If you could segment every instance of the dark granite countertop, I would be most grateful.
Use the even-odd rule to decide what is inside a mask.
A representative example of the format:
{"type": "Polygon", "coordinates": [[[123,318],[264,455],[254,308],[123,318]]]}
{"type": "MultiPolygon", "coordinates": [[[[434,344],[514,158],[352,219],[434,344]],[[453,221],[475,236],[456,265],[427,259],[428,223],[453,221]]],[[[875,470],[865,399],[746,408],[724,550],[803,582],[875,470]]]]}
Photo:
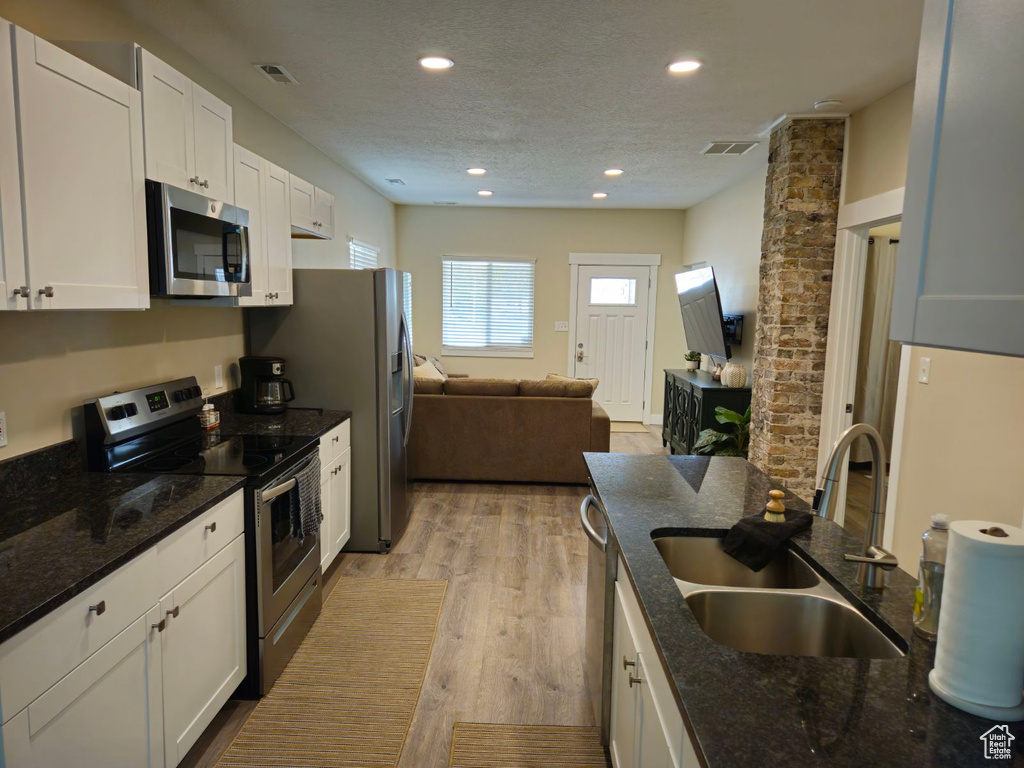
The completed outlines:
{"type": "MultiPolygon", "coordinates": [[[[770,489],[782,488],[742,459],[681,456],[674,457],[587,453],[586,458],[595,492],[607,513],[612,534],[687,727],[702,764],[710,768],[738,766],[927,766],[1024,765],[1024,723],[1010,725],[1016,738],[1012,762],[984,760],[980,736],[996,723],[958,711],[930,693],[926,678],[933,665],[934,646],[913,635],[911,615],[915,580],[898,569],[888,574],[886,590],[870,591],[856,583],[856,565],[844,561],[843,554],[857,552],[862,542],[832,522],[816,518],[811,529],[794,537],[790,545],[875,624],[910,651],[904,658],[884,660],[774,656],[742,652],[714,642],[700,628],[653,543],[652,531],[668,534],[724,533],[738,518],[762,511],[770,489]]],[[[806,505],[788,491],[785,502],[790,509],[806,509],[806,505]]]]}
{"type": "Polygon", "coordinates": [[[351,417],[351,411],[300,407],[290,408],[281,414],[275,415],[247,414],[237,412],[235,405],[235,392],[231,391],[211,399],[219,410],[221,417],[220,431],[224,434],[269,435],[282,435],[317,438],[351,417]]]}
{"type": "Polygon", "coordinates": [[[0,579],[4,599],[0,600],[0,643],[86,589],[244,485],[244,478],[232,477],[83,472],[75,448],[60,447],[0,465],[0,579]]]}

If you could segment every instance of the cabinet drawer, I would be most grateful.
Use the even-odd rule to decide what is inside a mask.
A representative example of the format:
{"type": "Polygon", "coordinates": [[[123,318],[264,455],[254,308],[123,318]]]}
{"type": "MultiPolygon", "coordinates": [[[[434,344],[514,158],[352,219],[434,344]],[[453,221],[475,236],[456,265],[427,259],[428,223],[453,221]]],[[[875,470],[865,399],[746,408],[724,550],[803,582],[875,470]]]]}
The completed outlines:
{"type": "Polygon", "coordinates": [[[160,596],[158,556],[156,548],[151,548],[115,572],[38,621],[0,646],[0,708],[6,721],[17,713],[150,609],[160,596]],[[103,605],[103,613],[90,610],[90,606],[103,605]]]}
{"type": "Polygon", "coordinates": [[[244,531],[244,491],[238,491],[157,544],[159,560],[159,585],[158,596],[166,593],[216,554],[244,531]]]}
{"type": "Polygon", "coordinates": [[[321,437],[319,453],[322,468],[326,467],[339,458],[350,445],[350,421],[346,420],[321,437]]]}

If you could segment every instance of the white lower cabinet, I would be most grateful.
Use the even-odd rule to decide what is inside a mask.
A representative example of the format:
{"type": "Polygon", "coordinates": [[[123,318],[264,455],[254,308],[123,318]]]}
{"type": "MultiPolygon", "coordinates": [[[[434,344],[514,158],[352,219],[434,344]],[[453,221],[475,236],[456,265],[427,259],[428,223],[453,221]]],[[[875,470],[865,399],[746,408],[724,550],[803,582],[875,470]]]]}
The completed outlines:
{"type": "Polygon", "coordinates": [[[334,559],[331,549],[330,542],[332,541],[330,529],[331,519],[331,495],[334,464],[321,466],[321,506],[323,513],[323,517],[320,528],[321,566],[321,572],[324,572],[334,559]]]}
{"type": "Polygon", "coordinates": [[[245,615],[245,555],[244,536],[238,536],[161,600],[160,606],[166,625],[160,635],[163,678],[164,739],[167,766],[176,766],[202,733],[244,677],[246,672],[245,615]]]}
{"type": "Polygon", "coordinates": [[[0,700],[14,708],[4,708],[0,760],[3,768],[51,768],[55,766],[175,768],[246,675],[245,609],[245,545],[238,519],[243,502],[239,491],[57,610],[0,646],[0,700]],[[159,592],[163,574],[177,574],[181,580],[160,599],[159,592]],[[133,610],[134,620],[124,615],[133,605],[147,605],[133,610]],[[234,533],[222,547],[219,536],[234,533]],[[60,676],[47,674],[55,666],[60,676]],[[124,629],[111,630],[113,621],[124,629]]]}
{"type": "MultiPolygon", "coordinates": [[[[652,638],[647,631],[638,603],[627,580],[621,579],[615,584],[613,644],[612,704],[610,735],[610,750],[614,768],[689,768],[700,764],[689,740],[668,680],[657,657],[652,638]]],[[[620,560],[619,573],[624,574],[626,569],[620,560]]]]}
{"type": "Polygon", "coordinates": [[[83,768],[108,768],[112,766],[143,766],[153,768],[164,765],[162,722],[161,669],[161,647],[158,630],[152,627],[160,620],[159,607],[155,606],[3,726],[4,757],[9,768],[49,768],[74,765],[83,768]]]}
{"type": "Polygon", "coordinates": [[[351,504],[351,452],[350,448],[346,448],[342,454],[337,460],[332,479],[331,497],[332,501],[331,508],[332,517],[331,542],[332,559],[338,555],[350,539],[351,504]]]}
{"type": "Polygon", "coordinates": [[[350,426],[347,420],[320,438],[319,454],[321,463],[321,500],[324,517],[320,530],[321,544],[321,567],[324,571],[336,558],[350,539],[351,531],[351,469],[350,426]]]}

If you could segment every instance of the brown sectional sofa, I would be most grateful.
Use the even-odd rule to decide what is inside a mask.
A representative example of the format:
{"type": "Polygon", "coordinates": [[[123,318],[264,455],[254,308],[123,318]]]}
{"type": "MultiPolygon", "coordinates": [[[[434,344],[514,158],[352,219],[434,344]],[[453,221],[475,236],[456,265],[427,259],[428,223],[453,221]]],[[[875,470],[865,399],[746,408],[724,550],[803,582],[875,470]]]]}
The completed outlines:
{"type": "Polygon", "coordinates": [[[584,381],[453,378],[442,380],[416,379],[411,433],[408,449],[408,472],[410,479],[587,484],[588,476],[582,453],[609,451],[610,421],[604,410],[591,399],[593,386],[584,381]]]}

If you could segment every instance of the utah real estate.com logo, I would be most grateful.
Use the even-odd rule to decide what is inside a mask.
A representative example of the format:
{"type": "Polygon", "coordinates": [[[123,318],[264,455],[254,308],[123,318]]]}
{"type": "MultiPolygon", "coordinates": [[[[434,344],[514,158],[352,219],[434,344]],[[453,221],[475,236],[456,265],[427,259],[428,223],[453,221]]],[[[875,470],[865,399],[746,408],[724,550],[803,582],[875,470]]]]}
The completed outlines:
{"type": "Polygon", "coordinates": [[[1010,732],[1009,726],[1004,724],[995,726],[986,732],[980,737],[984,745],[984,758],[993,760],[1012,759],[1012,753],[1011,742],[1016,739],[1010,732]]]}

